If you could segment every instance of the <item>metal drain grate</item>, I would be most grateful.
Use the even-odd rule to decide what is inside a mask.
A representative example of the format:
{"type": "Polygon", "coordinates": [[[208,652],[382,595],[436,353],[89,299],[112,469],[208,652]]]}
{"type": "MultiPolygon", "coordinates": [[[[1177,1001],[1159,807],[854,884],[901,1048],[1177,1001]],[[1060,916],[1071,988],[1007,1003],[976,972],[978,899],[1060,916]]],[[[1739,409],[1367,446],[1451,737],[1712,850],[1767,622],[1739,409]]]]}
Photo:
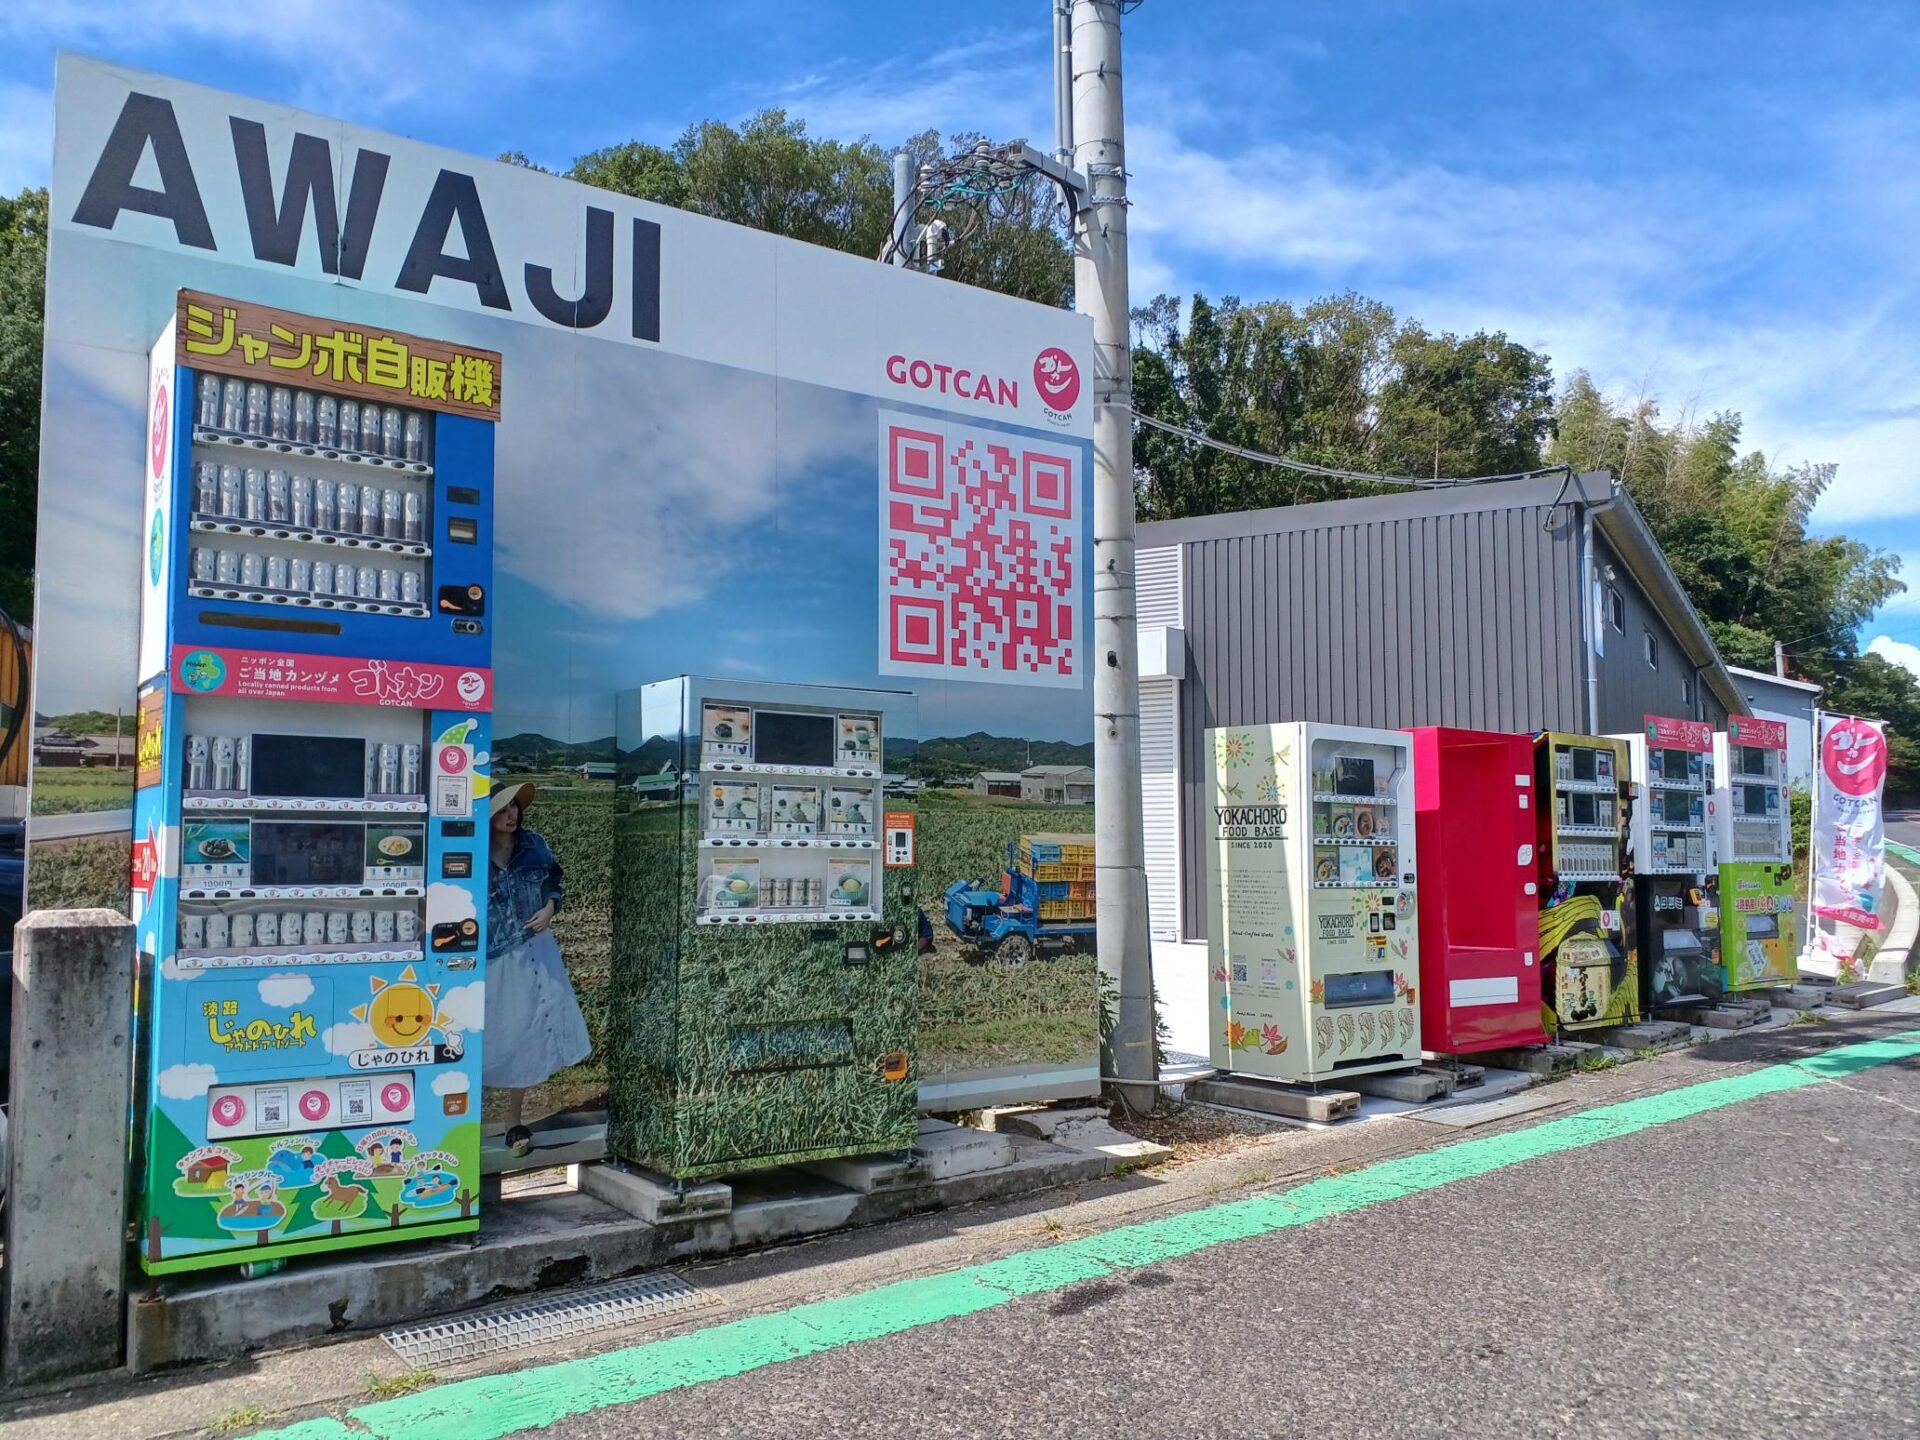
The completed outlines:
{"type": "Polygon", "coordinates": [[[656,1273],[549,1296],[487,1306],[451,1318],[383,1333],[383,1338],[406,1363],[418,1369],[436,1369],[500,1351],[571,1338],[712,1302],[676,1275],[656,1273]]]}

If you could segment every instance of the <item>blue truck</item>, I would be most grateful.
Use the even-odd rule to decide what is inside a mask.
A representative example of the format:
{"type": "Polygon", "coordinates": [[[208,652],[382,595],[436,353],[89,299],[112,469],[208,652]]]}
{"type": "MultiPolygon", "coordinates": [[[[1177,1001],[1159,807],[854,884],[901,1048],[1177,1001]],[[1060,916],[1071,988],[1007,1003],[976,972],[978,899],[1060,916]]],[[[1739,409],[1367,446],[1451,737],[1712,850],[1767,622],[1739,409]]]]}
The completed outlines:
{"type": "Polygon", "coordinates": [[[948,886],[944,894],[947,927],[967,945],[966,957],[975,964],[994,960],[1007,965],[1022,965],[1035,956],[1049,961],[1064,953],[1093,946],[1096,927],[1092,918],[1091,883],[1084,883],[1085,895],[1068,896],[1083,885],[1035,877],[1016,843],[1007,844],[1007,869],[996,881],[983,878],[958,881],[948,886]],[[1045,910],[1056,909],[1080,912],[1072,918],[1047,918],[1045,910]]]}

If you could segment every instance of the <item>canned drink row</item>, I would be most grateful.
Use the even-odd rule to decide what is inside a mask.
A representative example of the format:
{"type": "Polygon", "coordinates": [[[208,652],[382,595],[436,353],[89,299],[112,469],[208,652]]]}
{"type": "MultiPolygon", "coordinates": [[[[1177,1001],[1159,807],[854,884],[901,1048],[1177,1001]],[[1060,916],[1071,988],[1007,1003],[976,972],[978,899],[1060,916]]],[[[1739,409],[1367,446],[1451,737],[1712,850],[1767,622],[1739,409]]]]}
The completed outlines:
{"type": "Polygon", "coordinates": [[[326,599],[366,601],[396,605],[423,605],[425,585],[418,569],[331,562],[213,546],[195,546],[190,552],[190,575],[193,586],[275,591],[326,599]]]}
{"type": "Polygon", "coordinates": [[[179,943],[182,950],[246,949],[257,946],[281,947],[418,942],[421,922],[416,908],[387,909],[252,911],[234,913],[182,913],[179,919],[179,943]]]}
{"type": "Polygon", "coordinates": [[[760,903],[770,907],[805,907],[818,908],[823,904],[824,884],[823,880],[798,877],[771,877],[761,883],[760,903]]]}
{"type": "Polygon", "coordinates": [[[198,380],[196,419],[198,425],[257,438],[423,463],[430,458],[430,425],[428,412],[339,398],[323,393],[203,373],[198,380]]]}
{"type": "Polygon", "coordinates": [[[191,791],[246,792],[250,790],[251,774],[250,736],[188,734],[185,739],[186,765],[186,788],[191,791]]]}
{"type": "Polygon", "coordinates": [[[423,748],[418,743],[370,742],[367,746],[365,784],[366,793],[369,797],[390,795],[414,797],[424,793],[422,770],[423,748]]]}
{"type": "Polygon", "coordinates": [[[425,533],[424,498],[418,489],[359,484],[292,472],[287,469],[198,461],[194,469],[194,514],[206,517],[315,530],[416,543],[423,542],[425,533]]]}

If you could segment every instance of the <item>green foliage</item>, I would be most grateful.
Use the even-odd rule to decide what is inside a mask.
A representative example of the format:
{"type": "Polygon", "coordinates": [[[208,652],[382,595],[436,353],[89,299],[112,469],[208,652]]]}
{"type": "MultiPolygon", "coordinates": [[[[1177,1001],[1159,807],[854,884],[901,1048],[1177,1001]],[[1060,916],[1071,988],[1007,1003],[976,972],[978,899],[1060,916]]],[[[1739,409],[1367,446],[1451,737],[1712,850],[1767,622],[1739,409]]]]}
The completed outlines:
{"type": "Polygon", "coordinates": [[[44,188],[24,190],[11,199],[0,196],[0,604],[23,624],[31,619],[35,537],[46,252],[48,229],[48,192],[44,188]]]}
{"type": "MultiPolygon", "coordinates": [[[[711,120],[690,126],[670,148],[629,140],[576,158],[566,174],[587,184],[870,258],[879,257],[890,242],[893,218],[891,153],[869,139],[847,142],[810,137],[804,122],[778,109],[760,111],[739,127],[711,120]]],[[[942,277],[1058,306],[1066,304],[1072,280],[1072,258],[1050,186],[1036,178],[1000,201],[989,218],[980,201],[961,201],[942,212],[957,240],[940,265],[942,277]]],[[[964,148],[978,137],[963,134],[943,139],[927,130],[902,145],[918,163],[964,148]]],[[[502,159],[532,165],[515,151],[502,159]]]]}
{"type": "MultiPolygon", "coordinates": [[[[1383,473],[1459,476],[1537,468],[1553,407],[1549,361],[1500,334],[1433,335],[1416,323],[1399,321],[1389,307],[1351,293],[1296,307],[1282,300],[1248,305],[1230,296],[1217,304],[1197,294],[1183,322],[1178,301],[1164,294],[1135,312],[1135,400],[1142,412],[1222,441],[1310,462],[1383,473]]],[[[1167,433],[1142,427],[1135,436],[1139,515],[1144,519],[1174,518],[1373,493],[1378,487],[1296,474],[1196,446],[1167,433]]]]}

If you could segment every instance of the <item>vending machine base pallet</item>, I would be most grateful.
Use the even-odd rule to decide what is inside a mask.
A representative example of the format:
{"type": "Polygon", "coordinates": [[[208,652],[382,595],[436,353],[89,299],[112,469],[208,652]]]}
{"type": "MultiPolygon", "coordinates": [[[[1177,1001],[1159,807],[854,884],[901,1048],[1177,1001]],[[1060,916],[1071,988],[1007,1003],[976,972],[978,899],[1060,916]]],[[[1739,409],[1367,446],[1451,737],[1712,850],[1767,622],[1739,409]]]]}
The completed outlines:
{"type": "Polygon", "coordinates": [[[1659,1018],[1588,1033],[1589,1038],[1607,1046],[1632,1052],[1641,1052],[1650,1049],[1662,1050],[1683,1047],[1693,1042],[1692,1024],[1675,1021],[1663,1012],[1659,1018]]]}
{"type": "Polygon", "coordinates": [[[1764,1002],[1756,1002],[1728,996],[1716,1004],[1686,1005],[1663,1007],[1656,1014],[1661,1020],[1718,1030],[1733,1030],[1747,1028],[1761,1023],[1770,1016],[1771,1006],[1764,1002]]]}
{"type": "Polygon", "coordinates": [[[1473,1088],[1485,1084],[1487,1064],[1477,1063],[1484,1060],[1484,1056],[1476,1054],[1472,1062],[1458,1055],[1430,1053],[1426,1058],[1426,1068],[1439,1069],[1454,1077],[1456,1090],[1473,1088]]]}
{"type": "Polygon", "coordinates": [[[1421,1067],[1416,1069],[1359,1076],[1345,1082],[1364,1095],[1413,1103],[1423,1103],[1448,1098],[1459,1088],[1461,1082],[1456,1071],[1421,1067]]]}
{"type": "Polygon", "coordinates": [[[1534,1047],[1525,1047],[1479,1053],[1476,1058],[1489,1067],[1518,1070],[1541,1076],[1558,1076],[1575,1071],[1584,1057],[1602,1050],[1601,1045],[1585,1042],[1560,1042],[1534,1047]]]}
{"type": "Polygon", "coordinates": [[[1357,1114],[1362,1096],[1354,1090],[1310,1090],[1275,1081],[1229,1074],[1188,1086],[1186,1094],[1199,1103],[1253,1111],[1291,1119],[1322,1123],[1330,1123],[1357,1114]]]}
{"type": "Polygon", "coordinates": [[[1905,987],[1874,982],[1856,982],[1843,985],[1831,984],[1831,988],[1825,988],[1831,982],[1803,981],[1799,988],[1805,988],[1810,984],[1825,991],[1821,1003],[1858,1010],[1889,1004],[1908,997],[1905,987]]]}

